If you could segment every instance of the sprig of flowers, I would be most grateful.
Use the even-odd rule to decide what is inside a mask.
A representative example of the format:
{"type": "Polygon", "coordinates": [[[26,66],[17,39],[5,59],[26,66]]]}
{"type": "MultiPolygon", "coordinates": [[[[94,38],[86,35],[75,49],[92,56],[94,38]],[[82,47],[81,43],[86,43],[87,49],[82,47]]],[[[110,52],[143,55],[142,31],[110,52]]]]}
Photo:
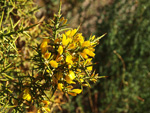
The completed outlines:
{"type": "Polygon", "coordinates": [[[91,37],[87,40],[84,39],[86,38],[82,36],[82,33],[78,33],[80,26],[76,29],[66,28],[62,28],[67,25],[67,19],[64,19],[60,13],[61,9],[61,7],[58,14],[54,14],[54,18],[50,21],[50,25],[49,26],[53,31],[52,37],[44,38],[40,46],[41,53],[45,66],[44,64],[46,75],[44,76],[50,76],[50,81],[49,81],[53,86],[61,91],[69,94],[73,96],[77,96],[76,95],[81,93],[83,89],[83,86],[87,86],[90,87],[89,81],[90,81],[96,82],[98,78],[99,78],[97,73],[96,75],[94,70],[93,72],[93,65],[96,65],[92,61],[95,55],[95,51],[94,47],[99,44],[99,39],[101,39],[104,35],[100,37],[96,38],[94,37],[96,36],[89,36],[91,37]],[[79,84],[81,88],[74,88],[75,84],[79,84]]]}
{"type": "Polygon", "coordinates": [[[79,32],[80,25],[78,28],[74,29],[70,28],[66,28],[67,24],[67,19],[64,18],[61,14],[61,0],[60,3],[60,7],[57,15],[55,13],[53,19],[50,19],[48,24],[42,23],[44,24],[42,24],[47,31],[43,32],[46,33],[46,34],[42,41],[38,46],[33,49],[35,49],[37,54],[32,59],[34,63],[33,70],[33,75],[29,77],[29,81],[25,83],[24,88],[23,86],[23,91],[19,97],[26,101],[27,105],[30,103],[31,104],[37,103],[38,107],[41,108],[38,112],[48,111],[49,113],[50,109],[48,108],[50,104],[51,103],[47,103],[51,100],[50,99],[54,94],[56,90],[58,90],[67,94],[74,96],[76,96],[82,92],[84,86],[90,87],[90,81],[96,82],[98,78],[102,78],[98,76],[93,69],[93,65],[96,65],[92,61],[95,56],[95,46],[99,44],[99,39],[101,39],[104,35],[100,37],[96,38],[95,36],[90,36],[88,40],[79,32]],[[47,91],[49,91],[49,94],[48,93],[47,91]],[[48,31],[53,31],[51,32],[48,31]],[[36,75],[35,73],[36,70],[36,75]]]}
{"type": "Polygon", "coordinates": [[[82,86],[88,86],[87,82],[90,80],[91,81],[96,81],[97,79],[97,74],[96,74],[91,70],[93,70],[93,66],[92,59],[93,59],[95,55],[94,51],[95,51],[94,47],[98,44],[98,40],[96,41],[94,40],[96,40],[95,36],[90,37],[89,40],[85,40],[85,39],[82,35],[82,33],[78,33],[78,29],[73,29],[67,31],[61,35],[60,35],[54,39],[55,38],[44,39],[40,47],[42,54],[42,56],[45,60],[45,66],[47,67],[46,69],[49,75],[51,76],[52,80],[52,84],[57,86],[59,90],[70,94],[74,96],[82,92],[82,89],[75,89],[73,88],[73,84],[79,84],[82,86]]]}

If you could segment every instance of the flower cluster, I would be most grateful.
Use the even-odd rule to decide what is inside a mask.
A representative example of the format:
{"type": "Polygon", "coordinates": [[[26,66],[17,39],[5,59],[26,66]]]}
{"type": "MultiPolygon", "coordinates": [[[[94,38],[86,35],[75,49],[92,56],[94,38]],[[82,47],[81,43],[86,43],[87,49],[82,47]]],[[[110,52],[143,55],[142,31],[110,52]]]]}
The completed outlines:
{"type": "Polygon", "coordinates": [[[24,94],[24,99],[29,100],[27,101],[32,100],[35,98],[39,100],[38,102],[40,103],[42,107],[41,111],[47,111],[49,105],[45,106],[42,101],[50,101],[56,90],[75,96],[83,91],[83,87],[85,86],[90,87],[90,81],[96,82],[98,78],[100,78],[95,72],[93,69],[93,65],[96,65],[92,61],[95,56],[95,51],[94,47],[99,44],[99,39],[101,39],[104,35],[100,36],[102,37],[95,38],[95,36],[90,36],[88,39],[82,36],[82,33],[79,33],[79,27],[76,29],[66,28],[67,24],[67,19],[63,18],[61,14],[61,1],[60,4],[60,8],[58,12],[58,14],[54,14],[54,18],[49,20],[49,24],[45,23],[45,29],[48,30],[43,33],[45,33],[45,37],[40,45],[36,48],[38,54],[33,57],[35,58],[33,58],[36,62],[37,67],[34,68],[38,69],[38,74],[34,77],[34,81],[31,85],[32,89],[36,89],[36,92],[28,91],[23,91],[28,93],[24,94]]]}
{"type": "Polygon", "coordinates": [[[44,59],[44,63],[46,67],[46,71],[49,76],[51,77],[51,81],[50,81],[53,86],[57,86],[58,89],[73,96],[75,96],[80,93],[81,93],[83,88],[82,86],[89,86],[89,81],[96,81],[98,76],[97,75],[93,70],[93,65],[92,60],[95,55],[94,51],[95,51],[94,47],[98,44],[98,39],[95,38],[95,36],[91,36],[87,41],[82,35],[82,33],[78,33],[78,29],[71,29],[73,30],[69,30],[55,38],[44,39],[40,46],[41,52],[44,59]],[[74,88],[75,84],[79,84],[82,88],[74,88]]]}

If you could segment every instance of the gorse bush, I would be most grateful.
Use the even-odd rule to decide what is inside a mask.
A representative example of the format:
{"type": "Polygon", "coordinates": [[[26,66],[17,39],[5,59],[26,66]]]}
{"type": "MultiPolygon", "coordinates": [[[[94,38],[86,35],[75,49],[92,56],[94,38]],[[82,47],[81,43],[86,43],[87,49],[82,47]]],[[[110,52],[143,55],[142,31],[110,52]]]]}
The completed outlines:
{"type": "Polygon", "coordinates": [[[1,1],[0,3],[1,7],[0,8],[1,11],[0,16],[1,17],[0,24],[0,89],[0,109],[3,113],[4,111],[9,112],[34,112],[50,112],[50,107],[56,102],[52,98],[57,89],[63,92],[67,95],[68,94],[75,96],[83,91],[83,87],[86,86],[90,87],[90,81],[96,82],[99,77],[93,70],[93,65],[96,65],[92,61],[95,55],[95,51],[94,47],[99,44],[99,39],[101,39],[104,35],[100,37],[96,38],[92,35],[87,41],[82,35],[82,33],[78,33],[80,27],[76,28],[78,29],[67,28],[67,20],[61,14],[61,0],[59,9],[58,14],[54,14],[53,18],[47,20],[47,22],[44,21],[44,17],[39,20],[34,16],[38,9],[35,5],[31,0],[25,1],[19,0],[15,1],[9,0],[11,1],[1,1]]]}

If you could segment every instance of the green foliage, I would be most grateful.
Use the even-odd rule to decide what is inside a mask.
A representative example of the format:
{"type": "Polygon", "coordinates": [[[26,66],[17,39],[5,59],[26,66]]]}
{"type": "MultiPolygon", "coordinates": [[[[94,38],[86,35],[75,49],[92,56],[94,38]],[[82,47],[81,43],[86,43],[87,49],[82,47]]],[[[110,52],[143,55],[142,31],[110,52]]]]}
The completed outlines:
{"type": "Polygon", "coordinates": [[[150,102],[149,98],[150,98],[149,92],[150,92],[149,86],[150,82],[150,69],[149,71],[150,63],[150,51],[149,53],[150,47],[149,43],[150,41],[150,22],[149,20],[150,16],[149,12],[150,2],[145,0],[141,0],[133,1],[127,0],[119,1],[115,0],[115,2],[105,8],[98,9],[101,11],[106,12],[105,14],[102,14],[100,18],[104,21],[97,26],[100,33],[104,33],[104,32],[108,33],[106,37],[101,40],[102,45],[97,47],[97,56],[95,60],[99,62],[99,66],[96,67],[102,75],[108,76],[108,79],[100,80],[96,87],[100,92],[99,102],[100,106],[99,108],[100,112],[115,113],[115,112],[120,113],[125,112],[132,113],[136,112],[137,113],[145,113],[150,112],[148,103],[150,102]]]}
{"type": "Polygon", "coordinates": [[[38,23],[36,17],[34,16],[34,12],[38,9],[34,4],[32,0],[23,0],[25,1],[19,0],[14,1],[12,0],[1,0],[0,5],[0,58],[0,111],[3,112],[25,112],[28,105],[27,104],[22,98],[24,90],[29,87],[28,82],[31,80],[33,80],[31,76],[33,73],[28,70],[32,70],[33,65],[32,64],[31,56],[33,55],[33,50],[30,45],[35,45],[37,42],[34,35],[38,35],[37,28],[38,27],[35,27],[38,23]],[[33,37],[33,31],[35,32],[33,37]],[[34,27],[34,31],[32,28],[34,27]]]}
{"type": "MultiPolygon", "coordinates": [[[[82,94],[76,97],[65,96],[60,93],[56,95],[66,101],[61,105],[53,103],[57,99],[53,98],[52,107],[53,106],[58,106],[58,109],[54,108],[53,112],[63,112],[100,113],[149,113],[150,94],[150,90],[149,86],[150,82],[150,48],[149,44],[150,40],[150,20],[149,22],[150,14],[149,12],[150,8],[150,1],[144,0],[120,0],[122,1],[114,0],[113,2],[103,3],[107,5],[97,7],[99,14],[92,12],[91,17],[89,12],[85,13],[86,9],[94,8],[94,5],[90,5],[95,1],[85,0],[72,0],[74,1],[64,0],[64,3],[67,10],[62,13],[70,18],[75,19],[75,13],[79,13],[76,17],[79,24],[87,25],[83,30],[82,26],[83,34],[87,35],[92,27],[88,23],[88,18],[90,21],[92,17],[96,17],[97,21],[97,35],[99,36],[105,33],[108,33],[104,38],[100,40],[100,44],[96,49],[96,55],[95,62],[99,62],[95,69],[102,76],[106,76],[108,77],[100,80],[89,89],[83,91],[82,94]],[[85,8],[78,7],[84,2],[85,8]],[[84,15],[88,17],[80,18],[84,15]]],[[[44,81],[38,82],[46,78],[39,76],[40,80],[34,79],[38,76],[43,74],[45,69],[44,61],[40,54],[40,38],[47,38],[51,37],[52,31],[46,23],[53,14],[53,11],[57,12],[58,1],[52,0],[43,0],[45,4],[39,5],[38,9],[32,1],[33,0],[1,0],[0,3],[0,111],[2,112],[6,111],[15,112],[25,112],[26,110],[33,111],[33,103],[39,103],[44,99],[45,93],[42,88],[52,84],[44,85],[44,81]],[[30,94],[35,100],[31,102],[22,98],[23,92],[27,92],[28,97],[30,94]],[[44,18],[39,13],[39,20],[34,16],[39,9],[44,12],[46,17],[44,22],[44,18]],[[11,107],[15,107],[16,109],[11,109],[11,107]],[[40,58],[42,62],[38,62],[40,58]],[[32,84],[34,80],[37,82],[32,84]],[[36,100],[37,98],[41,101],[36,100]],[[36,89],[38,90],[36,94],[36,89]]],[[[43,105],[37,104],[37,107],[42,107],[44,104],[43,105]]],[[[47,79],[45,83],[49,83],[47,79]]],[[[50,95],[52,91],[48,91],[50,95]]],[[[72,24],[73,20],[69,22],[72,24]]],[[[95,23],[92,21],[91,25],[95,23]]],[[[96,1],[95,4],[100,2],[96,1]]],[[[49,79],[46,75],[45,77],[49,79]]]]}
{"type": "Polygon", "coordinates": [[[68,94],[75,96],[78,94],[82,93],[84,86],[90,87],[90,83],[93,82],[95,83],[99,77],[93,70],[93,65],[96,65],[92,61],[95,55],[95,51],[94,47],[99,44],[98,42],[104,35],[100,37],[90,36],[89,40],[85,40],[81,33],[78,33],[79,27],[76,29],[66,28],[67,24],[67,19],[62,17],[61,10],[62,1],[60,0],[58,14],[54,14],[52,19],[48,18],[44,22],[45,16],[38,14],[37,10],[39,9],[32,0],[17,0],[15,1],[11,0],[0,2],[1,7],[0,10],[2,11],[0,14],[1,19],[0,22],[0,92],[0,108],[1,112],[39,112],[37,113],[46,112],[52,112],[56,105],[59,100],[55,100],[55,95],[59,92],[60,95],[64,95],[60,92],[62,92],[67,95],[68,94]],[[41,39],[43,39],[42,43],[40,43],[41,39]],[[48,109],[51,108],[52,110],[48,109]]]}

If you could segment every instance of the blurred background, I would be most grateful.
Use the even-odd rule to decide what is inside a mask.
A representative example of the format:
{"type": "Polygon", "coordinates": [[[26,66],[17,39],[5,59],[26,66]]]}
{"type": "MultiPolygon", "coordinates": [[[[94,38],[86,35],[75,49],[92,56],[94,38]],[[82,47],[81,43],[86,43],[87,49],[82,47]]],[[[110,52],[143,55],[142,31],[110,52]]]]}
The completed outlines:
{"type": "MultiPolygon", "coordinates": [[[[64,98],[58,94],[58,97],[62,99],[61,104],[53,110],[58,113],[98,113],[150,113],[150,61],[150,1],[148,0],[63,0],[62,12],[63,16],[68,19],[69,27],[77,28],[81,24],[80,32],[87,38],[91,35],[101,36],[102,34],[107,33],[105,37],[100,40],[100,44],[96,48],[96,56],[93,62],[97,62],[98,63],[95,67],[97,73],[99,73],[99,76],[108,76],[105,78],[99,79],[97,83],[90,86],[93,86],[84,90],[83,94],[79,95],[76,97],[68,97],[64,98]]],[[[39,7],[43,7],[35,14],[39,18],[46,15],[46,19],[53,17],[53,13],[57,13],[59,4],[59,0],[35,0],[35,2],[39,7]]]]}

